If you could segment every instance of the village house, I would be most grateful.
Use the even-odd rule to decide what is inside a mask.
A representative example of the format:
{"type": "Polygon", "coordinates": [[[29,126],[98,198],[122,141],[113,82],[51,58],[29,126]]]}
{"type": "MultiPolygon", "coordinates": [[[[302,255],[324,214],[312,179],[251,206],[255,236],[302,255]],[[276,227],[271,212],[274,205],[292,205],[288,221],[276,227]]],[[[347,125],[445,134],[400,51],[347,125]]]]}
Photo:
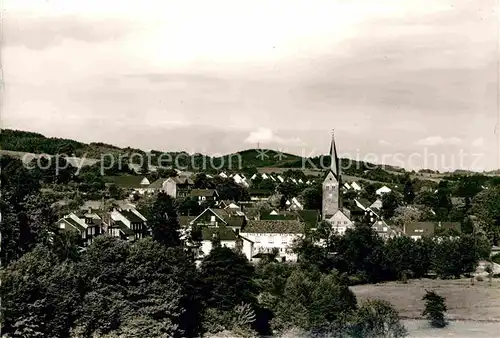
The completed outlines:
{"type": "Polygon", "coordinates": [[[113,184],[122,189],[135,193],[141,194],[150,193],[154,192],[154,188],[150,187],[151,184],[147,177],[143,176],[124,175],[122,176],[111,176],[106,178],[108,184],[113,184]]]}
{"type": "Polygon", "coordinates": [[[305,227],[304,223],[294,220],[249,220],[244,228],[239,234],[253,242],[254,250],[254,256],[251,258],[257,258],[259,254],[269,254],[276,250],[278,253],[278,259],[282,261],[297,261],[297,255],[293,252],[292,245],[296,239],[301,238],[305,232],[305,227]]]}
{"type": "Polygon", "coordinates": [[[162,182],[160,190],[163,191],[173,198],[180,198],[187,197],[194,186],[194,183],[190,177],[186,176],[177,176],[173,177],[170,177],[162,182]]]}
{"type": "Polygon", "coordinates": [[[411,238],[416,240],[425,237],[430,237],[441,234],[448,234],[455,235],[461,233],[461,227],[459,222],[413,222],[403,226],[403,233],[407,236],[411,238]]]}
{"type": "Polygon", "coordinates": [[[197,260],[201,260],[204,257],[209,254],[212,249],[215,242],[219,243],[221,247],[227,247],[243,253],[250,261],[254,253],[254,243],[250,240],[235,233],[232,229],[222,225],[212,226],[202,228],[201,233],[201,243],[196,253],[197,260]]]}
{"type": "Polygon", "coordinates": [[[134,208],[120,209],[122,208],[115,208],[110,213],[109,221],[107,224],[107,233],[114,237],[118,237],[122,239],[131,240],[135,240],[146,237],[148,233],[146,218],[134,208]]]}
{"type": "Polygon", "coordinates": [[[75,231],[80,234],[82,246],[86,246],[91,244],[96,236],[105,234],[127,240],[135,240],[143,237],[148,234],[146,226],[147,222],[145,217],[136,210],[134,206],[124,201],[117,201],[107,208],[103,201],[87,201],[82,208],[63,217],[56,222],[59,229],[66,231],[75,231]]]}
{"type": "Polygon", "coordinates": [[[201,228],[208,227],[226,226],[231,229],[237,234],[243,228],[246,223],[246,219],[245,215],[241,210],[237,209],[233,209],[207,208],[200,214],[189,221],[189,226],[197,226],[201,228]]]}
{"type": "Polygon", "coordinates": [[[372,225],[372,229],[383,239],[386,240],[391,238],[398,237],[402,236],[403,234],[402,230],[395,226],[393,222],[384,220],[382,219],[378,219],[380,220],[376,220],[372,225]]]}
{"type": "Polygon", "coordinates": [[[194,198],[198,200],[198,204],[208,203],[214,205],[218,203],[218,199],[219,195],[215,189],[193,189],[189,192],[189,196],[194,198]]]}
{"type": "Polygon", "coordinates": [[[103,218],[99,215],[97,211],[89,210],[85,212],[81,212],[71,213],[67,215],[60,219],[56,222],[59,229],[63,231],[74,231],[79,233],[82,245],[86,246],[90,245],[95,237],[100,235],[104,233],[104,229],[103,218]]]}
{"type": "Polygon", "coordinates": [[[389,187],[385,186],[382,187],[376,190],[376,192],[375,192],[377,196],[382,196],[384,194],[388,193],[392,191],[389,187]]]}
{"type": "Polygon", "coordinates": [[[263,201],[268,201],[271,196],[275,193],[273,190],[267,189],[249,189],[249,193],[251,201],[256,201],[254,202],[263,201]]]}

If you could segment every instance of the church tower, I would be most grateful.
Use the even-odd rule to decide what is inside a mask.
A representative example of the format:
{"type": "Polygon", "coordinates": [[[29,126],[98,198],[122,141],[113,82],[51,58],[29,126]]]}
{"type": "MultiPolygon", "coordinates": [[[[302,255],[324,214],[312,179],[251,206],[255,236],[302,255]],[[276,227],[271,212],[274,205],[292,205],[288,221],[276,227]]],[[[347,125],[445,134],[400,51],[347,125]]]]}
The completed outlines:
{"type": "Polygon", "coordinates": [[[325,179],[322,186],[322,219],[325,220],[331,218],[338,210],[342,210],[341,195],[340,196],[341,180],[340,165],[339,160],[337,154],[334,136],[334,133],[332,132],[331,146],[330,148],[331,164],[325,179]]]}

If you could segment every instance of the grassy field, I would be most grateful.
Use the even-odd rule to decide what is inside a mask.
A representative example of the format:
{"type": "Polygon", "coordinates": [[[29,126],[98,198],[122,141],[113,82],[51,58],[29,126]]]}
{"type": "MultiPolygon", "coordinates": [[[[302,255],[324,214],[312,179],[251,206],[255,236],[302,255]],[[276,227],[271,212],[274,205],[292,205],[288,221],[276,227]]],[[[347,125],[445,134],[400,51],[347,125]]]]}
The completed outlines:
{"type": "Polygon", "coordinates": [[[486,277],[483,281],[474,281],[474,285],[471,285],[471,279],[449,280],[433,280],[429,279],[415,280],[410,280],[407,284],[392,282],[373,285],[361,285],[352,287],[353,291],[360,300],[368,298],[377,299],[383,299],[392,303],[403,318],[416,319],[422,319],[421,313],[423,309],[424,303],[421,299],[425,294],[425,290],[433,290],[442,296],[446,298],[446,304],[448,308],[447,317],[451,320],[484,321],[491,321],[500,322],[500,279],[493,279],[491,285],[486,277]]]}

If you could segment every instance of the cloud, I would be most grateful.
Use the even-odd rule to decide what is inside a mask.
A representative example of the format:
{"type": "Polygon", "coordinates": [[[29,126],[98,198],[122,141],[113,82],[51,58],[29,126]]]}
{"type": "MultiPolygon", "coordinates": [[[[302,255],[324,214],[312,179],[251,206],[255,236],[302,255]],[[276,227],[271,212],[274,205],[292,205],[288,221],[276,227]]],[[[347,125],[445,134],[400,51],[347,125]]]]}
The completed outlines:
{"type": "Polygon", "coordinates": [[[391,143],[385,140],[379,140],[379,144],[384,146],[388,146],[392,145],[391,143]]]}
{"type": "Polygon", "coordinates": [[[88,43],[110,41],[121,38],[134,31],[137,25],[133,22],[119,19],[100,19],[84,17],[76,15],[67,16],[37,17],[26,17],[22,15],[18,15],[5,18],[5,23],[4,46],[23,46],[29,49],[39,50],[62,44],[66,40],[82,41],[88,43]]]}
{"type": "Polygon", "coordinates": [[[484,142],[485,143],[483,138],[481,137],[476,139],[470,144],[475,147],[480,147],[484,146],[484,142]]]}
{"type": "Polygon", "coordinates": [[[460,144],[462,140],[460,138],[454,137],[444,138],[441,136],[431,136],[426,138],[418,140],[416,143],[418,145],[427,146],[448,145],[455,145],[460,144]]]}
{"type": "Polygon", "coordinates": [[[295,146],[302,145],[306,144],[299,138],[285,138],[277,136],[270,128],[264,128],[260,127],[255,131],[250,132],[249,136],[244,140],[244,143],[253,144],[259,143],[266,144],[270,144],[274,143],[274,144],[295,146]]]}

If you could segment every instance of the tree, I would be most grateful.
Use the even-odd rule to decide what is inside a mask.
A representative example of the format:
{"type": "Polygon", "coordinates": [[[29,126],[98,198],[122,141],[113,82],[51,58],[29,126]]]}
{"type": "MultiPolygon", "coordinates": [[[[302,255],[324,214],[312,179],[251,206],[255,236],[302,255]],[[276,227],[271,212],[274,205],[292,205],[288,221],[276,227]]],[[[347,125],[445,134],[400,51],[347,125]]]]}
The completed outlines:
{"type": "Polygon", "coordinates": [[[148,220],[148,225],[151,230],[153,239],[163,244],[168,247],[173,247],[181,245],[180,232],[180,228],[174,203],[174,199],[170,196],[163,192],[160,192],[156,197],[153,203],[146,212],[146,216],[148,220]]]}
{"type": "Polygon", "coordinates": [[[400,204],[401,201],[399,197],[395,192],[392,191],[382,196],[382,214],[385,219],[389,219],[393,217],[396,209],[397,209],[400,204]]]}
{"type": "Polygon", "coordinates": [[[70,328],[75,320],[75,314],[81,298],[79,290],[80,280],[78,270],[73,262],[60,263],[57,256],[47,248],[42,246],[37,246],[34,250],[26,254],[17,261],[8,266],[1,274],[2,286],[1,290],[2,304],[1,322],[2,326],[2,333],[14,337],[68,337],[70,328]]]}
{"type": "Polygon", "coordinates": [[[202,205],[201,207],[198,201],[195,197],[187,197],[180,199],[176,199],[175,203],[178,211],[180,215],[188,215],[192,216],[195,215],[199,215],[203,210],[202,205]]]}
{"type": "Polygon", "coordinates": [[[411,206],[401,206],[396,209],[394,214],[393,221],[398,225],[403,227],[413,222],[419,221],[422,216],[422,211],[419,209],[415,207],[411,206]]]}
{"type": "Polygon", "coordinates": [[[472,199],[471,206],[471,213],[477,217],[480,225],[486,232],[490,240],[495,244],[500,240],[500,187],[498,186],[491,189],[485,190],[479,193],[472,199]]]}
{"type": "Polygon", "coordinates": [[[345,234],[340,240],[337,251],[339,257],[347,268],[346,272],[352,275],[357,274],[371,282],[386,280],[388,271],[387,260],[385,256],[384,243],[380,236],[368,225],[361,225],[353,229],[348,229],[345,234]]]}
{"type": "Polygon", "coordinates": [[[415,193],[413,187],[413,183],[411,179],[407,173],[405,177],[404,190],[404,202],[408,204],[411,204],[413,201],[415,197],[415,193]]]}
{"type": "Polygon", "coordinates": [[[426,295],[421,299],[426,302],[425,307],[422,314],[423,316],[427,317],[433,327],[442,328],[446,326],[447,324],[445,319],[444,314],[447,310],[445,303],[445,298],[439,295],[433,291],[426,291],[426,295]]]}
{"type": "Polygon", "coordinates": [[[287,280],[284,290],[283,296],[280,298],[273,324],[276,329],[283,330],[293,327],[298,327],[307,330],[322,333],[332,332],[346,317],[352,314],[356,307],[356,297],[349,289],[347,285],[341,281],[337,275],[332,274],[308,273],[304,271],[296,270],[290,276],[287,280]]]}
{"type": "Polygon", "coordinates": [[[158,336],[179,337],[198,337],[199,319],[199,301],[195,293],[197,287],[194,259],[181,248],[168,248],[150,238],[138,240],[135,244],[100,235],[84,253],[77,269],[84,278],[83,289],[84,295],[78,314],[77,325],[84,336],[111,334],[115,333],[119,334],[129,329],[135,332],[159,332],[158,336]]]}
{"type": "Polygon", "coordinates": [[[349,325],[351,327],[348,331],[351,337],[374,338],[382,337],[391,338],[402,338],[407,336],[407,331],[400,321],[399,314],[389,302],[381,300],[365,300],[359,307],[355,313],[353,323],[349,325]]]}
{"type": "Polygon", "coordinates": [[[248,261],[245,256],[226,247],[216,247],[211,250],[208,256],[203,259],[200,269],[200,276],[203,287],[202,293],[205,305],[210,308],[214,308],[225,311],[231,311],[234,307],[243,303],[253,305],[257,304],[257,287],[253,280],[254,268],[248,261]]]}
{"type": "Polygon", "coordinates": [[[304,208],[307,209],[317,210],[321,210],[322,206],[322,190],[321,185],[317,184],[313,186],[306,188],[301,194],[302,200],[304,200],[304,208]]]}

